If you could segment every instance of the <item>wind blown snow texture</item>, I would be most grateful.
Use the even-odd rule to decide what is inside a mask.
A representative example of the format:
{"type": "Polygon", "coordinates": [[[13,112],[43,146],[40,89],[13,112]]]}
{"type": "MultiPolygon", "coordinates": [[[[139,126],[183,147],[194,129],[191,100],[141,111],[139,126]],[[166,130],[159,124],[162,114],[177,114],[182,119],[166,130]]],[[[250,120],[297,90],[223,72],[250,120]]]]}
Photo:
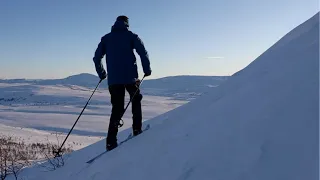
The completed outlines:
{"type": "MultiPolygon", "coordinates": [[[[244,69],[233,76],[224,83],[207,94],[187,104],[170,111],[148,121],[151,125],[151,129],[110,152],[90,165],[84,163],[89,159],[104,150],[104,140],[73,153],[68,159],[66,166],[53,172],[42,172],[36,167],[25,171],[24,175],[30,179],[52,180],[61,179],[88,180],[152,180],[276,180],[318,180],[318,155],[319,151],[318,146],[319,76],[318,72],[319,62],[319,13],[293,30],[244,69]]],[[[130,131],[129,129],[120,133],[120,139],[125,137],[130,131]]]]}

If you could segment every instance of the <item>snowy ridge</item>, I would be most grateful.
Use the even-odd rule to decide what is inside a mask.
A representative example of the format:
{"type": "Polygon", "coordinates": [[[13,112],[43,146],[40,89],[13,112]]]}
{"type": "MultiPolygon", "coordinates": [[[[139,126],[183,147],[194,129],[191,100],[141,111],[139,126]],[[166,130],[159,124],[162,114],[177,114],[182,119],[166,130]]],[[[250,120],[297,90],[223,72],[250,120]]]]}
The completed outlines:
{"type": "MultiPolygon", "coordinates": [[[[230,78],[218,87],[212,89],[210,93],[206,94],[187,104],[149,120],[152,128],[139,136],[127,142],[120,147],[108,153],[90,165],[84,164],[87,160],[103,151],[105,144],[104,140],[87,147],[71,154],[65,167],[52,172],[41,172],[37,167],[24,171],[24,176],[34,180],[38,179],[45,180],[67,179],[82,180],[104,180],[108,179],[117,180],[214,180],[318,180],[319,140],[318,130],[319,126],[319,68],[319,12],[308,21],[294,29],[289,34],[268,50],[247,67],[230,78]],[[314,26],[309,26],[309,22],[315,22],[314,26]]],[[[131,130],[127,129],[120,133],[119,138],[124,138],[131,130]]]]}

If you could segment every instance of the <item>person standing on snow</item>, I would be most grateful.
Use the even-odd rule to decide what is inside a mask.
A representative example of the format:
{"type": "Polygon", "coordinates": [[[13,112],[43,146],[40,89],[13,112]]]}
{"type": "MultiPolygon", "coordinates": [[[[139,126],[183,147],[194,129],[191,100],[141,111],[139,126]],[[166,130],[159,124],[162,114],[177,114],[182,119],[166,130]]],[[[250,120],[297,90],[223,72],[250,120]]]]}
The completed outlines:
{"type": "Polygon", "coordinates": [[[108,129],[108,133],[106,142],[107,146],[106,145],[107,150],[112,150],[118,146],[117,140],[118,126],[124,111],[125,91],[126,89],[130,95],[131,99],[136,91],[137,92],[132,100],[132,118],[133,120],[132,129],[135,136],[142,132],[142,113],[141,104],[142,96],[139,89],[139,83],[136,58],[133,52],[134,48],[140,57],[145,77],[151,75],[151,70],[148,52],[146,50],[142,41],[137,34],[129,31],[129,18],[126,16],[118,16],[114,24],[111,29],[111,32],[103,36],[95,52],[93,60],[95,65],[96,71],[101,80],[105,79],[107,75],[102,63],[102,59],[105,54],[106,58],[106,62],[108,75],[108,87],[111,97],[112,110],[108,129]]]}

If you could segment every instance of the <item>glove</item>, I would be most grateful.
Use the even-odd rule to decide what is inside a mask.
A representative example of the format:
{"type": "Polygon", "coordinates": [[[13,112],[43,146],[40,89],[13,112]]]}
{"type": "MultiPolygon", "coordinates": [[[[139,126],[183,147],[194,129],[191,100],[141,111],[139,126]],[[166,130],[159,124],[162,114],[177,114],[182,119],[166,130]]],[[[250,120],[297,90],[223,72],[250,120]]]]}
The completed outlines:
{"type": "Polygon", "coordinates": [[[100,73],[99,77],[101,80],[105,79],[107,76],[106,72],[105,72],[101,74],[100,73]]]}
{"type": "Polygon", "coordinates": [[[135,83],[136,81],[136,86],[139,87],[141,83],[141,80],[140,79],[136,79],[135,83]]]}
{"type": "Polygon", "coordinates": [[[151,71],[147,72],[146,72],[144,76],[146,77],[151,75],[151,71]]]}

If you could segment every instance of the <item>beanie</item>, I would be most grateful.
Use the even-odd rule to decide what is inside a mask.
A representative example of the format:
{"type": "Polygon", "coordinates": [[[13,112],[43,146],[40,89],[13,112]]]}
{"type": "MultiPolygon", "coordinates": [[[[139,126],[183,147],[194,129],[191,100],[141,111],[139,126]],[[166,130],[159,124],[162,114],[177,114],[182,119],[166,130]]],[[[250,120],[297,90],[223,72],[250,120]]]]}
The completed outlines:
{"type": "Polygon", "coordinates": [[[127,16],[121,15],[122,16],[118,16],[116,20],[119,21],[124,21],[127,25],[129,28],[129,18],[127,16]]]}

